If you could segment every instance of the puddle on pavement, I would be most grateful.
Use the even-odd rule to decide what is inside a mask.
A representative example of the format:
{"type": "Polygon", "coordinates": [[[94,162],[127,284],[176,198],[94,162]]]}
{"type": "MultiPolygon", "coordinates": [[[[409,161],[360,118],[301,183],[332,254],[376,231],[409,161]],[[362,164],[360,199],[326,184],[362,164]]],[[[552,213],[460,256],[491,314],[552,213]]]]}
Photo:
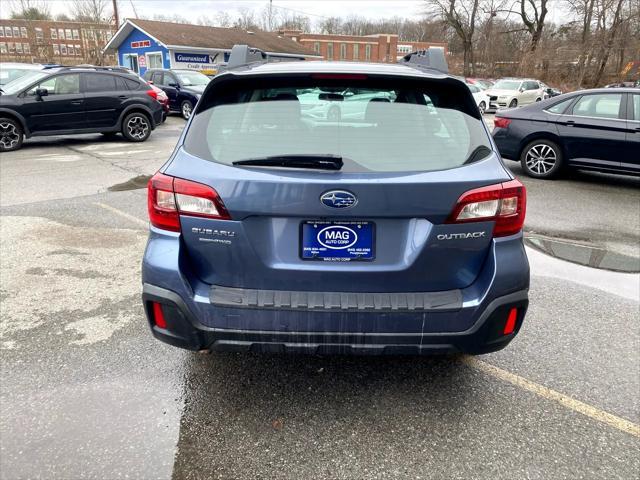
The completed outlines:
{"type": "Polygon", "coordinates": [[[125,191],[146,188],[151,175],[138,175],[123,183],[116,184],[108,187],[108,191],[125,191]]]}
{"type": "Polygon", "coordinates": [[[589,267],[627,273],[636,273],[640,272],[640,257],[625,255],[607,250],[603,248],[579,244],[570,241],[531,236],[525,237],[525,244],[541,252],[556,258],[589,267]]]}

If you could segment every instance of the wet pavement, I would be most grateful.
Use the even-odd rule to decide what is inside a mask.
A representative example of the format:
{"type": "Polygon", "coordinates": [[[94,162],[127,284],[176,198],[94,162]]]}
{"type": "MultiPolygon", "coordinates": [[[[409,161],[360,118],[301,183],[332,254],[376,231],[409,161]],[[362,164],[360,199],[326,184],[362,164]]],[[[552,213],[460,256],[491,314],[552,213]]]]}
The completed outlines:
{"type": "Polygon", "coordinates": [[[145,143],[135,145],[88,135],[78,139],[37,139],[26,149],[0,157],[0,385],[0,478],[332,478],[638,478],[640,437],[640,276],[637,268],[640,252],[640,179],[584,173],[552,183],[523,178],[529,190],[527,234],[532,275],[530,310],[520,335],[503,351],[479,357],[381,358],[188,353],[165,345],[151,338],[140,305],[139,267],[146,237],[146,179],[166,160],[184,122],[174,116],[145,143]]]}

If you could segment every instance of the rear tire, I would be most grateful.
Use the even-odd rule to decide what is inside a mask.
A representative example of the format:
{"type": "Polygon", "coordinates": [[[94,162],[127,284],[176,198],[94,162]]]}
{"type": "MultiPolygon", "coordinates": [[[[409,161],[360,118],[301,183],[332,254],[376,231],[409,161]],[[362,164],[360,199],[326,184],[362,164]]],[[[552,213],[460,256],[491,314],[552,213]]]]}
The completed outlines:
{"type": "Polygon", "coordinates": [[[3,152],[13,151],[21,148],[24,138],[24,133],[21,125],[17,121],[10,118],[2,117],[0,120],[0,151],[3,152]]]}
{"type": "Polygon", "coordinates": [[[534,178],[545,179],[550,179],[555,177],[563,170],[563,155],[559,146],[555,143],[549,140],[543,139],[539,139],[533,141],[526,145],[521,154],[520,158],[521,166],[527,175],[534,178]]]}
{"type": "Polygon", "coordinates": [[[509,108],[516,108],[518,106],[518,102],[517,99],[512,99],[510,103],[509,104],[509,108]]]}
{"type": "Polygon", "coordinates": [[[134,142],[142,142],[147,140],[151,133],[151,123],[148,117],[144,114],[140,112],[133,112],[125,117],[122,126],[122,135],[128,140],[134,142]]]}
{"type": "Polygon", "coordinates": [[[192,113],[193,109],[193,104],[188,100],[186,100],[182,102],[181,107],[181,112],[182,116],[185,120],[189,119],[192,113]]]}

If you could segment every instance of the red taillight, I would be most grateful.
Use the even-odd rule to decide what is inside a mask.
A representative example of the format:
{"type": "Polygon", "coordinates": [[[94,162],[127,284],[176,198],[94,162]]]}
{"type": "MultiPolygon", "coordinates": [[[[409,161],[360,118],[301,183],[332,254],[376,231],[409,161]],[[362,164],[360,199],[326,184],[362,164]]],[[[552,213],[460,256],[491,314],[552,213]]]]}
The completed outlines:
{"type": "Polygon", "coordinates": [[[497,117],[497,115],[494,119],[494,127],[497,128],[507,128],[511,122],[511,119],[502,117],[497,117]]]}
{"type": "Polygon", "coordinates": [[[507,335],[513,333],[515,329],[517,316],[517,309],[515,308],[511,308],[502,334],[507,335]]]}
{"type": "Polygon", "coordinates": [[[153,320],[156,326],[165,330],[167,326],[161,304],[156,302],[152,302],[153,310],[153,320]]]}
{"type": "Polygon", "coordinates": [[[151,224],[158,228],[173,231],[180,231],[180,215],[185,215],[216,219],[230,220],[230,217],[222,201],[217,193],[213,188],[199,183],[173,177],[157,172],[150,180],[148,184],[148,211],[151,224]]]}
{"type": "Polygon", "coordinates": [[[146,94],[148,95],[155,100],[157,100],[158,96],[157,91],[152,88],[151,88],[147,90],[146,89],[146,94]]]}
{"type": "Polygon", "coordinates": [[[460,197],[447,223],[460,223],[486,221],[495,221],[493,237],[507,236],[517,233],[522,229],[526,211],[526,190],[523,184],[516,179],[508,182],[491,185],[468,191],[460,197]]]}

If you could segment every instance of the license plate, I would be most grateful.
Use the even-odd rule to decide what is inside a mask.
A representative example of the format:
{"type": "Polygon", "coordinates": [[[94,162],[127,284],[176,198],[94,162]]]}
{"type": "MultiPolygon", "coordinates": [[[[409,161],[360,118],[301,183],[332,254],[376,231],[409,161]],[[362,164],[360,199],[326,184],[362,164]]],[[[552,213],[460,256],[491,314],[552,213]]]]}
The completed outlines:
{"type": "Polygon", "coordinates": [[[306,221],[301,224],[301,235],[300,254],[302,259],[307,260],[332,261],[338,262],[372,260],[374,259],[375,224],[367,221],[306,221]]]}

